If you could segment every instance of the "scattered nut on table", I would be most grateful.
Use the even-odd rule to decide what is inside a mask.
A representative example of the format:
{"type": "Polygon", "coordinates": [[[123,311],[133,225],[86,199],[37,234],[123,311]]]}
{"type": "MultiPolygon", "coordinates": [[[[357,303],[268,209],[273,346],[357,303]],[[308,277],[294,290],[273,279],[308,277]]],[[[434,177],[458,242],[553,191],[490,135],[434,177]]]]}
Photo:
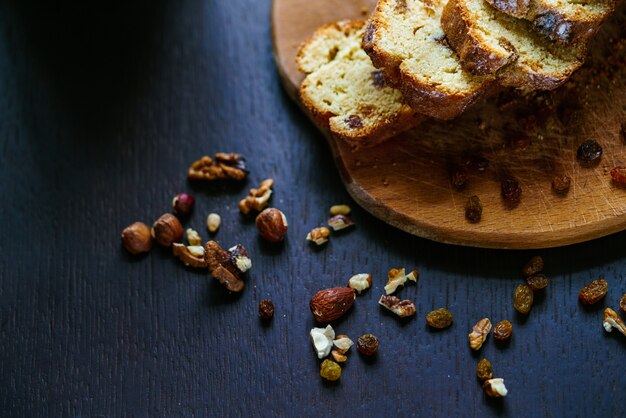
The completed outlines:
{"type": "Polygon", "coordinates": [[[354,275],[349,279],[348,286],[349,287],[356,290],[360,295],[363,290],[369,289],[372,285],[372,275],[363,273],[364,274],[358,274],[354,275]]]}
{"type": "Polygon", "coordinates": [[[208,241],[205,245],[205,257],[211,276],[225,286],[230,292],[240,292],[244,287],[244,282],[242,278],[243,273],[247,272],[251,268],[252,264],[246,249],[240,243],[226,251],[215,241],[208,241]]]}
{"type": "Polygon", "coordinates": [[[333,346],[333,340],[335,337],[335,333],[332,326],[328,325],[324,328],[312,328],[310,332],[311,341],[316,351],[318,358],[321,359],[329,355],[333,346]]]}
{"type": "Polygon", "coordinates": [[[312,298],[309,305],[314,317],[317,322],[323,323],[327,323],[337,319],[345,314],[353,305],[356,295],[354,289],[349,288],[337,287],[322,290],[316,293],[312,298]]]}
{"type": "Polygon", "coordinates": [[[132,254],[138,254],[150,251],[152,246],[152,238],[150,228],[145,224],[141,222],[135,222],[127,227],[122,231],[121,238],[122,243],[125,249],[132,254]]]}
{"type": "Polygon", "coordinates": [[[307,240],[312,242],[319,246],[320,246],[328,242],[328,238],[331,232],[325,227],[319,227],[311,230],[308,234],[306,238],[307,240]]]}
{"type": "Polygon", "coordinates": [[[173,243],[172,246],[173,255],[181,260],[185,265],[190,266],[196,268],[207,268],[208,264],[205,259],[205,251],[204,247],[200,245],[194,246],[186,246],[181,243],[173,243]]]}
{"type": "Polygon", "coordinates": [[[186,234],[187,242],[188,242],[190,246],[198,246],[202,244],[202,239],[199,234],[198,232],[191,228],[186,229],[186,234]]]}
{"type": "Polygon", "coordinates": [[[260,212],[266,207],[272,194],[272,188],[274,184],[274,180],[270,178],[262,181],[258,189],[253,188],[249,190],[249,195],[242,199],[239,203],[239,209],[242,214],[246,215],[253,211],[260,212]]]}
{"type": "Polygon", "coordinates": [[[182,242],[183,236],[183,227],[177,217],[169,213],[166,213],[156,220],[153,225],[151,230],[151,234],[158,244],[165,247],[170,247],[175,242],[182,242]]]}
{"type": "Polygon", "coordinates": [[[471,349],[475,351],[479,350],[482,346],[488,335],[491,329],[492,325],[488,318],[483,318],[476,323],[473,327],[472,332],[468,334],[469,342],[471,349]]]}
{"type": "Polygon", "coordinates": [[[354,343],[348,336],[344,335],[338,335],[333,341],[333,345],[337,348],[340,353],[345,354],[350,348],[354,343]]]}
{"type": "Polygon", "coordinates": [[[215,213],[210,213],[207,217],[207,218],[206,222],[208,231],[212,234],[216,233],[218,230],[220,226],[221,222],[221,218],[219,214],[215,213]]]}
{"type": "Polygon", "coordinates": [[[231,179],[239,181],[244,180],[247,176],[248,172],[246,168],[245,160],[241,155],[234,153],[216,153],[213,160],[209,156],[205,156],[191,164],[188,170],[188,178],[192,180],[207,180],[209,181],[221,179],[231,179]]]}
{"type": "Polygon", "coordinates": [[[382,295],[379,300],[379,304],[395,314],[400,317],[406,317],[411,316],[415,314],[416,310],[414,303],[409,300],[401,300],[395,296],[382,295]]]}
{"type": "Polygon", "coordinates": [[[608,332],[612,332],[612,329],[616,329],[624,335],[626,336],[626,326],[622,320],[615,311],[608,307],[604,309],[603,321],[603,325],[604,329],[608,332]]]}
{"type": "Polygon", "coordinates": [[[352,226],[355,225],[351,219],[344,215],[339,214],[332,217],[328,220],[328,225],[335,231],[339,231],[352,226]]]}
{"type": "Polygon", "coordinates": [[[388,275],[388,281],[384,289],[387,295],[389,295],[395,292],[399,286],[403,286],[408,280],[412,281],[416,283],[419,275],[416,269],[406,274],[404,268],[400,269],[394,269],[389,270],[388,275]]]}
{"type": "Polygon", "coordinates": [[[343,204],[339,204],[341,205],[334,205],[330,207],[330,214],[334,216],[335,215],[346,215],[350,214],[351,210],[350,206],[343,204]]]}
{"type": "Polygon", "coordinates": [[[483,387],[484,391],[487,396],[494,397],[505,397],[508,392],[506,388],[504,383],[504,379],[500,378],[491,378],[484,382],[483,387]]]}
{"type": "Polygon", "coordinates": [[[175,196],[172,201],[172,209],[173,213],[182,218],[188,217],[192,213],[195,202],[194,196],[186,193],[180,193],[175,196]]]}
{"type": "Polygon", "coordinates": [[[255,222],[257,230],[260,236],[267,241],[276,243],[283,241],[288,229],[288,224],[287,219],[283,212],[275,208],[266,208],[258,215],[255,222]]]}

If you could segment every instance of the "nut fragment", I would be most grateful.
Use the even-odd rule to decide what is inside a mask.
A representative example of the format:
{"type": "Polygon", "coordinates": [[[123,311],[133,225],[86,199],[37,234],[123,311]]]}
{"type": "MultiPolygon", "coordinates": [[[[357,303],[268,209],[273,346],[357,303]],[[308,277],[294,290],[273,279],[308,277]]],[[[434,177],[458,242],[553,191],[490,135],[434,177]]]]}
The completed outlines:
{"type": "Polygon", "coordinates": [[[245,248],[240,243],[225,252],[218,243],[214,241],[208,241],[205,245],[205,259],[212,277],[217,280],[226,287],[229,291],[236,292],[240,292],[244,286],[244,282],[241,275],[246,272],[251,266],[251,261],[245,248]]]}
{"type": "Polygon", "coordinates": [[[321,359],[327,356],[330,352],[333,346],[333,340],[335,337],[335,333],[333,329],[329,324],[324,328],[312,328],[310,332],[311,341],[316,351],[318,358],[321,359]]]}
{"type": "Polygon", "coordinates": [[[180,217],[188,217],[193,210],[195,200],[193,196],[186,193],[182,193],[175,196],[172,201],[172,207],[173,213],[180,217]]]}
{"type": "Polygon", "coordinates": [[[156,220],[153,225],[151,231],[151,235],[157,242],[159,244],[165,247],[169,247],[175,242],[182,242],[183,236],[183,229],[182,225],[176,216],[166,213],[156,220]]]}
{"type": "Polygon", "coordinates": [[[197,231],[193,230],[192,228],[188,228],[186,231],[186,237],[189,244],[190,245],[194,246],[198,246],[202,244],[202,239],[197,231]]]}
{"type": "Polygon", "coordinates": [[[207,268],[208,264],[205,259],[205,249],[201,246],[186,246],[181,243],[173,243],[172,247],[173,255],[181,260],[185,265],[190,266],[196,268],[207,268]]]}
{"type": "Polygon", "coordinates": [[[477,365],[476,372],[477,376],[481,381],[485,381],[493,377],[493,369],[492,365],[488,359],[484,358],[479,361],[477,365]]]}
{"type": "Polygon", "coordinates": [[[333,344],[337,347],[338,351],[343,354],[347,352],[354,343],[353,342],[350,338],[345,335],[338,335],[334,341],[333,339],[333,344]]]}
{"type": "Polygon", "coordinates": [[[603,325],[604,329],[608,332],[612,332],[613,328],[617,329],[621,333],[626,336],[626,326],[617,313],[610,308],[606,307],[604,311],[603,321],[603,325]]]}
{"type": "Polygon", "coordinates": [[[229,256],[231,261],[236,267],[239,272],[244,273],[248,271],[252,266],[252,264],[246,249],[240,243],[235,246],[231,247],[228,251],[229,256]]]}
{"type": "Polygon", "coordinates": [[[327,227],[319,227],[315,228],[309,232],[306,238],[309,241],[313,242],[318,246],[322,245],[327,242],[330,232],[327,227]]]}
{"type": "Polygon", "coordinates": [[[316,293],[312,298],[309,305],[314,317],[316,321],[323,323],[328,323],[344,315],[353,305],[356,295],[354,289],[339,287],[337,288],[331,288],[322,290],[316,293]]]}
{"type": "Polygon", "coordinates": [[[341,376],[341,368],[336,362],[327,359],[322,362],[320,370],[320,376],[325,379],[331,381],[337,381],[341,376]]]}
{"type": "Polygon", "coordinates": [[[150,228],[145,224],[141,222],[136,222],[126,227],[122,232],[121,237],[122,243],[125,249],[132,254],[138,254],[150,251],[152,246],[152,238],[150,228]]]}
{"type": "Polygon", "coordinates": [[[400,317],[406,317],[411,316],[415,314],[416,310],[414,303],[409,300],[401,300],[395,296],[382,295],[379,301],[379,304],[394,313],[400,317]]]}
{"type": "Polygon", "coordinates": [[[362,291],[371,287],[372,283],[372,278],[371,274],[356,274],[349,279],[348,287],[356,290],[360,295],[362,291]]]}
{"type": "Polygon", "coordinates": [[[522,269],[522,273],[524,277],[529,277],[543,271],[544,265],[543,260],[541,256],[534,256],[526,263],[522,269]]]}
{"type": "Polygon", "coordinates": [[[384,289],[387,295],[389,295],[395,292],[399,286],[404,286],[407,280],[417,282],[417,280],[419,275],[416,269],[406,274],[404,268],[398,269],[392,268],[388,273],[388,281],[384,289]]]}
{"type": "Polygon", "coordinates": [[[273,317],[274,313],[274,305],[272,301],[267,299],[262,299],[264,300],[261,300],[258,307],[259,315],[262,319],[266,320],[266,321],[271,319],[273,317]]]}
{"type": "Polygon", "coordinates": [[[253,188],[249,190],[249,195],[247,196],[239,202],[239,208],[242,214],[246,215],[253,211],[261,212],[267,205],[271,195],[272,195],[272,189],[274,182],[274,180],[270,178],[262,181],[258,189],[253,188]]]}
{"type": "Polygon", "coordinates": [[[508,392],[504,384],[504,379],[500,378],[493,378],[488,380],[483,384],[483,388],[486,395],[492,397],[505,397],[508,392]]]}
{"type": "Polygon", "coordinates": [[[515,290],[513,303],[514,307],[519,313],[524,314],[528,314],[532,307],[534,299],[534,294],[532,288],[528,285],[524,283],[517,286],[515,290]]]}
{"type": "Polygon", "coordinates": [[[357,340],[357,349],[360,354],[367,356],[372,356],[376,354],[378,350],[379,344],[378,340],[376,336],[372,334],[367,334],[360,336],[357,340]]]}
{"type": "Polygon", "coordinates": [[[348,215],[351,211],[351,210],[350,206],[343,204],[339,204],[341,205],[335,205],[331,206],[330,211],[331,215],[348,215]]]}
{"type": "Polygon", "coordinates": [[[239,181],[245,179],[248,173],[245,163],[245,159],[241,155],[233,153],[216,153],[213,160],[209,156],[204,156],[199,160],[194,162],[188,169],[188,178],[192,180],[206,180],[210,181],[220,179],[233,179],[239,181]]]}
{"type": "Polygon", "coordinates": [[[608,284],[606,280],[601,278],[595,280],[588,284],[580,290],[579,295],[580,301],[584,304],[594,304],[598,302],[604,298],[608,291],[608,284]]]}
{"type": "Polygon", "coordinates": [[[472,332],[468,334],[470,347],[475,351],[479,350],[482,346],[488,335],[491,329],[492,325],[488,318],[483,318],[476,323],[473,327],[472,332]]]}
{"type": "Polygon", "coordinates": [[[347,356],[337,350],[332,350],[331,353],[332,356],[335,361],[339,363],[340,362],[344,362],[347,360],[347,356]]]}
{"type": "Polygon", "coordinates": [[[288,224],[287,219],[283,213],[283,212],[275,208],[266,208],[256,217],[256,227],[259,234],[262,238],[270,242],[279,242],[283,241],[288,229],[288,224]]]}
{"type": "Polygon", "coordinates": [[[493,329],[493,335],[495,340],[502,341],[506,341],[512,336],[513,326],[511,322],[507,320],[502,320],[495,325],[493,329]]]}
{"type": "Polygon", "coordinates": [[[215,213],[210,213],[207,217],[207,228],[210,233],[216,233],[220,226],[221,222],[221,218],[219,214],[215,213]]]}
{"type": "Polygon", "coordinates": [[[335,231],[339,231],[354,225],[353,221],[345,215],[340,214],[332,217],[328,220],[328,225],[335,231]]]}
{"type": "Polygon", "coordinates": [[[439,329],[443,329],[451,326],[453,321],[453,317],[451,313],[448,309],[443,308],[439,308],[430,312],[426,316],[426,321],[429,326],[433,328],[439,329]]]}

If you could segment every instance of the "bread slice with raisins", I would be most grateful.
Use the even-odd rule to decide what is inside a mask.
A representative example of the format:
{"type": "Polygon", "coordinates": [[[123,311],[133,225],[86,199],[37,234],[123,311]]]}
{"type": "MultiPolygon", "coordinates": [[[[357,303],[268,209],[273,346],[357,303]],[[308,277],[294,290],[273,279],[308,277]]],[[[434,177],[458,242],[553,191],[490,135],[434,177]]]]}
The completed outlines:
{"type": "Polygon", "coordinates": [[[586,49],[584,44],[565,45],[553,42],[533,30],[532,23],[526,20],[514,18],[493,8],[484,0],[450,0],[444,8],[441,21],[449,43],[459,56],[463,67],[477,75],[495,75],[501,85],[529,90],[541,89],[548,90],[556,88],[568,79],[571,74],[582,65],[586,49]]]}
{"type": "Polygon", "coordinates": [[[330,130],[333,135],[357,146],[367,146],[379,143],[418,124],[427,118],[412,109],[405,103],[401,92],[386,84],[380,71],[375,68],[361,45],[365,21],[341,21],[322,26],[301,46],[296,59],[300,72],[307,74],[300,87],[300,97],[303,104],[319,125],[330,130]]]}
{"type": "Polygon", "coordinates": [[[494,76],[477,76],[463,69],[455,52],[448,45],[439,20],[446,0],[379,0],[375,10],[370,17],[363,41],[363,46],[376,67],[383,69],[386,80],[402,91],[411,107],[421,113],[440,119],[452,119],[460,114],[483,95],[494,80],[494,76]]]}
{"type": "Polygon", "coordinates": [[[571,44],[583,42],[587,42],[597,31],[606,18],[615,10],[617,0],[590,0],[586,1],[576,0],[487,0],[493,7],[511,16],[528,20],[532,23],[535,30],[553,41],[571,44]]]}

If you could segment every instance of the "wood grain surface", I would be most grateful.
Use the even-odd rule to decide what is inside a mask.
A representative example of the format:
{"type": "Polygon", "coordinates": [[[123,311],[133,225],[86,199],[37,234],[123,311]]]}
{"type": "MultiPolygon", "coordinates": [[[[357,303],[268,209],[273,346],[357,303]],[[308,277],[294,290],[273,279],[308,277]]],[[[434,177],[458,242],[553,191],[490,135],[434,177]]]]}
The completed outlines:
{"type": "Polygon", "coordinates": [[[327,145],[319,133],[284,92],[272,56],[269,1],[184,1],[170,2],[126,2],[122,5],[35,5],[30,2],[0,2],[0,184],[2,188],[0,242],[0,417],[273,417],[277,416],[434,417],[622,417],[626,400],[623,362],[626,338],[602,331],[602,307],[613,306],[626,290],[626,257],[623,250],[624,233],[569,247],[541,251],[551,280],[527,319],[515,315],[511,301],[521,265],[536,252],[488,250],[439,244],[407,234],[378,220],[349,199],[327,145]],[[172,196],[182,190],[195,193],[196,210],[186,225],[195,227],[207,238],[203,225],[207,212],[218,211],[224,220],[216,239],[225,245],[241,242],[248,247],[254,263],[242,295],[230,296],[205,273],[187,269],[159,247],[144,257],[130,257],[119,244],[120,230],[135,220],[150,222],[169,209],[172,196]],[[333,326],[353,338],[370,331],[381,339],[379,357],[371,363],[351,352],[339,384],[325,384],[319,377],[319,364],[307,336],[314,323],[308,307],[310,296],[322,288],[341,285],[356,272],[372,272],[375,287],[358,298],[351,312],[333,326]],[[291,222],[287,240],[281,247],[259,241],[252,221],[241,217],[235,205],[244,194],[267,175],[277,179],[272,204],[284,211],[291,222]],[[222,150],[246,154],[251,172],[248,183],[239,187],[189,185],[184,177],[187,165],[199,156],[222,150]],[[421,278],[397,294],[416,301],[417,315],[402,323],[377,306],[390,267],[418,268],[421,278]],[[326,248],[312,249],[304,239],[309,229],[326,221],[330,204],[352,204],[356,229],[333,237],[326,248]],[[498,346],[490,337],[479,356],[471,353],[466,338],[472,324],[482,317],[511,320],[516,328],[509,346],[498,346]],[[511,392],[498,402],[484,397],[473,368],[481,356],[489,358],[511,392]],[[579,288],[601,275],[611,284],[606,300],[591,309],[576,302],[579,288]],[[423,321],[428,310],[448,306],[455,318],[451,329],[431,333],[423,321]],[[257,318],[257,303],[271,297],[277,308],[273,322],[264,327],[257,318]]]}
{"type": "MultiPolygon", "coordinates": [[[[625,46],[615,47],[624,35],[626,19],[623,7],[607,24],[592,45],[587,65],[559,90],[532,100],[515,99],[509,93],[493,97],[451,122],[430,121],[379,146],[355,151],[342,141],[332,138],[326,130],[322,129],[329,142],[344,182],[351,196],[369,212],[390,224],[413,234],[442,242],[493,248],[538,248],[559,246],[594,239],[626,228],[626,191],[611,181],[609,172],[615,165],[626,165],[626,148],[620,131],[621,124],[626,122],[626,81],[625,46]],[[470,171],[469,185],[459,192],[450,183],[451,166],[464,166],[469,156],[481,156],[489,161],[488,169],[481,173],[470,171]],[[594,168],[582,168],[576,160],[576,150],[580,143],[590,138],[596,139],[604,149],[603,161],[594,168]],[[503,202],[500,192],[501,178],[515,177],[523,187],[521,203],[513,209],[503,202]],[[482,221],[473,225],[464,218],[465,203],[472,194],[480,197],[484,208],[482,221]],[[564,197],[552,192],[551,183],[554,175],[569,175],[572,179],[571,191],[564,197]]],[[[303,75],[298,72],[294,61],[298,47],[321,24],[348,18],[365,18],[376,1],[306,0],[274,0],[272,16],[274,49],[279,71],[290,95],[294,98],[303,75]]]]}

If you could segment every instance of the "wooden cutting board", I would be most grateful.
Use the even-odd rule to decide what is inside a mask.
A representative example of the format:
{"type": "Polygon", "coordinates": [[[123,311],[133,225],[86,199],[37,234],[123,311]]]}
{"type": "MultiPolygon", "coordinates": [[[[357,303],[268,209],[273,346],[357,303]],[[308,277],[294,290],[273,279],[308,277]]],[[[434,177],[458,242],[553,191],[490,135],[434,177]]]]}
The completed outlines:
{"type": "MultiPolygon", "coordinates": [[[[616,165],[626,165],[626,142],[621,127],[626,120],[626,7],[622,7],[605,25],[592,45],[592,53],[585,66],[557,91],[525,100],[509,93],[493,97],[451,122],[429,121],[416,128],[374,148],[356,150],[332,137],[323,129],[343,180],[351,196],[364,208],[375,216],[396,227],[416,235],[441,242],[480,247],[520,249],[561,246],[596,238],[626,229],[626,189],[612,182],[609,172],[616,165]],[[593,168],[582,167],[575,158],[578,145],[586,139],[595,139],[602,145],[604,153],[601,162],[593,168]],[[521,202],[514,208],[507,207],[501,199],[500,180],[505,176],[514,176],[523,187],[521,202]],[[472,195],[480,196],[483,206],[482,220],[476,224],[467,223],[464,216],[465,201],[472,195]],[[564,196],[553,193],[551,187],[553,176],[567,174],[572,178],[570,192],[564,196]],[[462,166],[469,175],[467,186],[460,191],[452,187],[449,173],[462,166]],[[478,169],[480,159],[489,162],[485,170],[478,169]]],[[[273,0],[272,16],[274,55],[285,89],[297,100],[297,89],[303,77],[297,70],[294,59],[299,46],[321,24],[343,19],[366,18],[376,1],[360,0],[273,0]]]]}

